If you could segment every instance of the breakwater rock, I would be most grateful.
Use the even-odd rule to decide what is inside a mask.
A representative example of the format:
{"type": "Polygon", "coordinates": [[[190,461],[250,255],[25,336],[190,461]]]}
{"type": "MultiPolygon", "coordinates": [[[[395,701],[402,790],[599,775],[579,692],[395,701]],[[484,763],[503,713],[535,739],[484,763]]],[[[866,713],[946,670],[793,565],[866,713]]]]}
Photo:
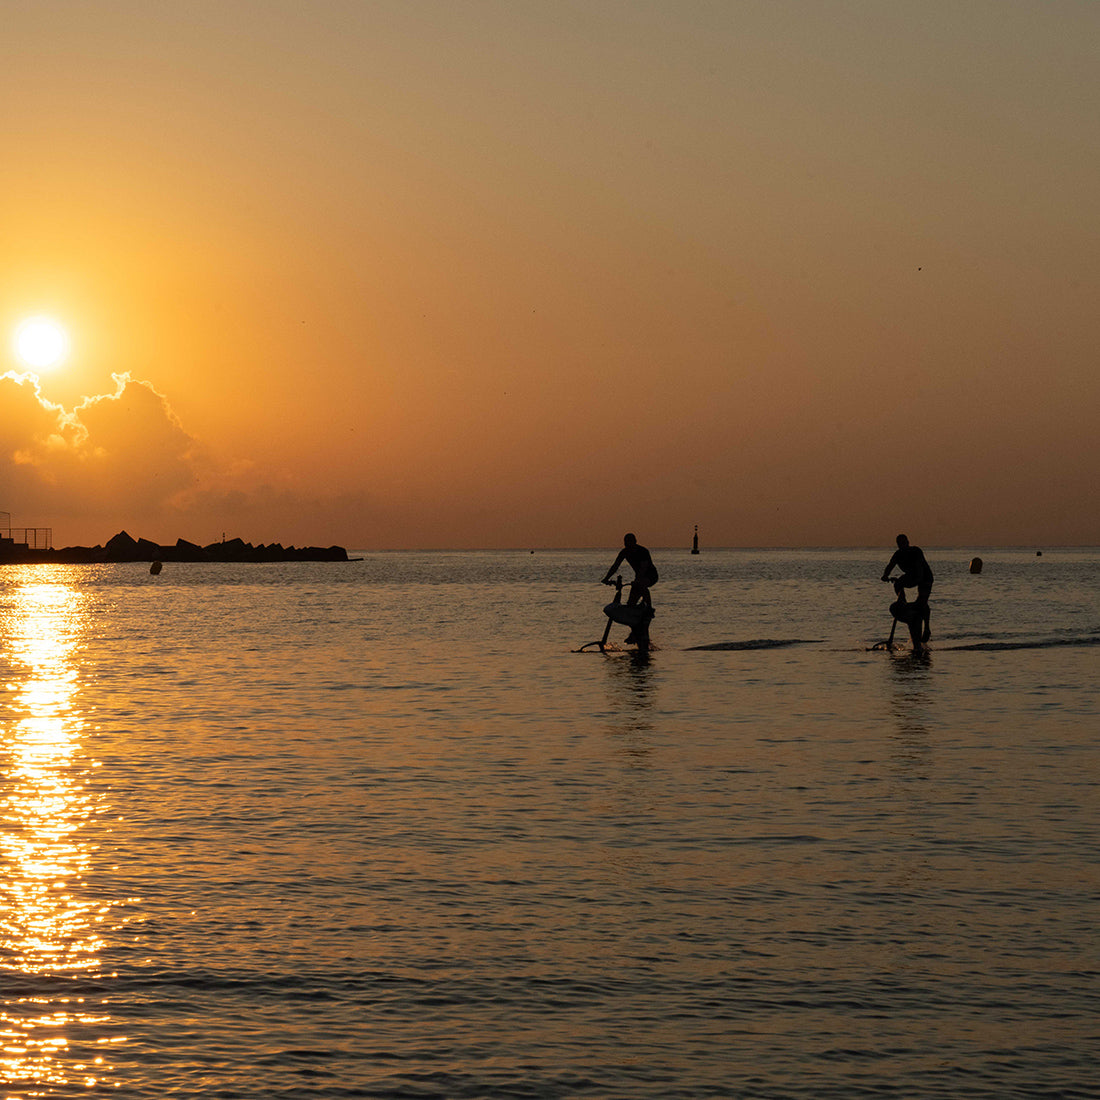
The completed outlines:
{"type": "Polygon", "coordinates": [[[121,531],[102,545],[91,547],[78,546],[45,550],[9,544],[0,548],[0,562],[28,564],[46,563],[83,564],[126,562],[277,562],[300,561],[348,561],[346,548],[338,546],[322,547],[285,547],[278,543],[255,545],[236,538],[202,546],[180,538],[173,544],[161,544],[142,538],[135,539],[125,531],[121,531]]]}

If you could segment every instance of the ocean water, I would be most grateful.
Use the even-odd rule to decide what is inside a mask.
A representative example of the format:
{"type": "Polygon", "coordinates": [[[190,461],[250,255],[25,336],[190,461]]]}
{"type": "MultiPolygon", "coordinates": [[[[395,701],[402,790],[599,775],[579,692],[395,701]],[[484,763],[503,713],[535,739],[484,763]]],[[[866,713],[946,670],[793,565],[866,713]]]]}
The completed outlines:
{"type": "Polygon", "coordinates": [[[25,567],[0,568],[0,668],[4,678],[0,847],[0,1069],[6,1097],[238,1097],[1005,1098],[1100,1097],[1100,759],[1100,551],[929,550],[936,577],[930,654],[872,649],[889,634],[891,589],[878,579],[890,551],[659,551],[652,653],[573,651],[602,636],[609,551],[370,554],[350,564],[212,565],[25,567]],[[986,561],[980,577],[966,570],[975,551],[986,561]]]}

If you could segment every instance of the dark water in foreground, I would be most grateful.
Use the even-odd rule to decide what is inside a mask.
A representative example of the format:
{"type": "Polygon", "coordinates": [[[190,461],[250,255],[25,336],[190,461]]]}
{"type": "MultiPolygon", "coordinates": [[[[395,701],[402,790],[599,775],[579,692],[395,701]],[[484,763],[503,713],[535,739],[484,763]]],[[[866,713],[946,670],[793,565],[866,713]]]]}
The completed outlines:
{"type": "Polygon", "coordinates": [[[0,1070],[7,1097],[837,1097],[1100,1097],[1098,698],[1100,552],[985,553],[985,574],[967,574],[968,551],[934,553],[933,653],[926,659],[867,650],[889,632],[883,551],[662,553],[651,658],[570,652],[603,632],[601,576],[613,553],[374,554],[352,564],[209,566],[28,567],[0,570],[0,666],[4,681],[0,854],[0,1070]],[[719,642],[742,648],[689,652],[719,642]]]}

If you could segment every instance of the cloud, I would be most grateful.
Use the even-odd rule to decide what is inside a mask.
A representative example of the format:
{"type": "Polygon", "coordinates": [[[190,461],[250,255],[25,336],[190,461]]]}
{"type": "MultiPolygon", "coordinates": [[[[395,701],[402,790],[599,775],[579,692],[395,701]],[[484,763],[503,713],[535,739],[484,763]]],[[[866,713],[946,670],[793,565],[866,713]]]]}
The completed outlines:
{"type": "Polygon", "coordinates": [[[10,372],[0,377],[0,439],[4,448],[4,462],[34,465],[48,453],[66,445],[77,431],[64,409],[47,401],[40,395],[37,375],[10,372]]]}
{"type": "Polygon", "coordinates": [[[112,375],[116,385],[115,394],[88,398],[75,409],[73,414],[84,431],[82,460],[110,498],[145,506],[165,504],[197,484],[199,451],[197,442],[185,431],[165,399],[150,383],[133,380],[128,374],[112,375]]]}
{"type": "Polygon", "coordinates": [[[256,542],[329,544],[341,540],[348,515],[361,515],[365,503],[361,496],[330,498],[296,482],[293,471],[262,470],[250,461],[223,461],[184,428],[165,397],[150,382],[114,373],[115,392],[86,398],[71,411],[44,398],[35,374],[10,372],[0,376],[0,509],[12,513],[13,527],[53,527],[56,545],[103,543],[120,529],[164,542],[181,537],[200,542],[216,541],[225,532],[256,542]]]}
{"type": "Polygon", "coordinates": [[[36,375],[10,372],[0,378],[0,475],[9,492],[6,510],[20,512],[28,525],[56,516],[154,514],[175,504],[201,482],[202,448],[183,428],[164,397],[150,383],[133,379],[129,374],[114,374],[115,393],[88,398],[71,411],[42,397],[36,375]]]}

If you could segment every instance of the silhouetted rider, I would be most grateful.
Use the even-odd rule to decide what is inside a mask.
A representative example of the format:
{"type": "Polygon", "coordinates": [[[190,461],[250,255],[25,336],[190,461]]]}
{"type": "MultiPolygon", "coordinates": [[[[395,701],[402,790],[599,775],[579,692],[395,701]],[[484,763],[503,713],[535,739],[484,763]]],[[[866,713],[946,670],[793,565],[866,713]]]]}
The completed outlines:
{"type": "Polygon", "coordinates": [[[910,544],[907,535],[899,534],[896,538],[897,548],[883,572],[881,579],[885,583],[891,580],[890,573],[896,566],[902,570],[901,576],[892,579],[896,594],[904,600],[904,588],[915,587],[917,591],[917,599],[913,602],[921,608],[920,617],[924,624],[922,641],[927,642],[930,638],[930,614],[928,602],[935,577],[921,549],[910,544]]]}
{"type": "Polygon", "coordinates": [[[624,546],[607,572],[601,583],[612,584],[611,578],[616,572],[624,560],[631,566],[634,572],[634,579],[631,585],[627,602],[630,606],[641,600],[643,606],[652,607],[649,588],[658,581],[659,575],[647,548],[638,544],[634,534],[628,532],[624,537],[624,546]]]}

